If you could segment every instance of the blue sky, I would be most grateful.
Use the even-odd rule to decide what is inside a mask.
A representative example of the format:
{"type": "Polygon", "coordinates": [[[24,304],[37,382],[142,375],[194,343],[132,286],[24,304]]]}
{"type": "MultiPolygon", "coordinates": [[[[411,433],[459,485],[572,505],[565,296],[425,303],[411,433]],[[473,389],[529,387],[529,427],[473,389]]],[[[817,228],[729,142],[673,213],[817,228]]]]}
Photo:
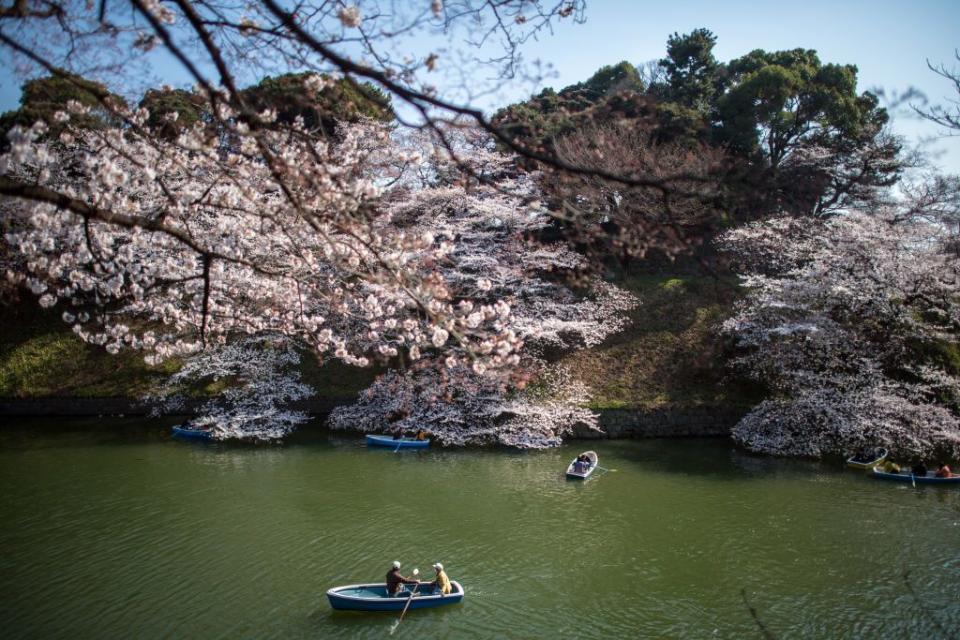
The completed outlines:
{"type": "MultiPolygon", "coordinates": [[[[723,62],[758,48],[772,50],[801,47],[817,50],[822,61],[855,64],[859,68],[860,90],[882,87],[888,91],[917,87],[936,103],[950,97],[950,85],[926,69],[926,60],[958,64],[952,54],[960,45],[960,2],[933,0],[876,2],[807,0],[800,3],[757,2],[748,0],[647,2],[616,0],[588,0],[585,25],[561,24],[552,35],[527,44],[522,53],[527,60],[539,59],[551,63],[557,76],[544,83],[558,88],[583,80],[601,66],[623,60],[639,63],[663,56],[667,36],[674,32],[685,33],[702,26],[713,31],[719,39],[714,53],[723,62]]],[[[939,140],[930,146],[938,164],[948,171],[960,173],[960,137],[939,140]]],[[[0,65],[0,111],[16,107],[21,80],[12,76],[6,51],[0,65]]],[[[905,114],[895,115],[894,130],[915,140],[936,135],[940,130],[905,114]]],[[[172,84],[185,84],[185,75],[162,62],[154,71],[172,84]]],[[[530,92],[531,86],[506,87],[496,101],[515,100],[530,92]]],[[[426,4],[429,0],[408,0],[426,4]]]]}

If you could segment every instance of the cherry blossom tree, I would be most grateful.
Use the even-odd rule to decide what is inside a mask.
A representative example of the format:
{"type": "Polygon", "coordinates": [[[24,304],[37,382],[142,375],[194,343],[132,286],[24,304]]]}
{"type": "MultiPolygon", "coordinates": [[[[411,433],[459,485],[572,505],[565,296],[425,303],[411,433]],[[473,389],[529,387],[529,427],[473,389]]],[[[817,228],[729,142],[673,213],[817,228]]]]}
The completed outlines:
{"type": "Polygon", "coordinates": [[[583,406],[589,399],[589,391],[582,382],[573,378],[567,370],[557,367],[551,368],[542,364],[537,373],[537,383],[521,389],[506,388],[494,378],[480,375],[459,365],[452,368],[420,367],[404,372],[390,370],[362,393],[356,403],[336,408],[327,421],[332,428],[373,432],[416,433],[422,429],[434,439],[448,446],[502,446],[525,449],[558,446],[576,424],[597,429],[597,415],[583,406]]]}
{"type": "MultiPolygon", "coordinates": [[[[223,136],[211,136],[200,122],[171,141],[143,138],[136,129],[83,131],[66,128],[56,141],[39,141],[43,126],[13,129],[11,151],[0,158],[4,170],[32,188],[35,200],[7,199],[2,205],[10,223],[6,241],[20,255],[23,267],[8,276],[38,294],[41,306],[61,305],[76,335],[113,353],[125,348],[143,350],[149,363],[173,356],[190,358],[210,347],[214,356],[244,336],[278,335],[356,366],[395,360],[471,373],[480,388],[518,389],[542,371],[540,359],[562,350],[595,344],[623,325],[620,313],[635,301],[611,285],[595,280],[580,294],[567,287],[564,276],[582,266],[583,258],[563,243],[545,244],[539,237],[551,221],[539,203],[535,177],[518,171],[511,159],[496,152],[491,139],[460,130],[439,138],[405,140],[372,123],[344,127],[336,141],[278,131],[252,136],[240,120],[233,120],[223,136]],[[296,183],[277,181],[273,167],[260,161],[262,142],[283,152],[273,158],[300,177],[296,183]],[[65,205],[57,193],[70,194],[65,205]]],[[[243,434],[241,415],[253,415],[245,400],[240,415],[217,414],[228,420],[230,435],[243,434]]],[[[293,424],[286,418],[272,432],[259,420],[249,420],[249,434],[280,433],[293,424]]],[[[215,366],[202,355],[171,385],[198,374],[201,365],[215,366]]],[[[151,116],[142,109],[124,114],[137,127],[151,116]]],[[[576,402],[568,406],[568,416],[582,415],[576,402]]],[[[70,113],[57,113],[57,118],[68,125],[70,113]]]]}
{"type": "MultiPolygon", "coordinates": [[[[2,206],[10,228],[5,238],[23,257],[24,268],[8,275],[37,293],[41,306],[65,305],[64,318],[81,338],[115,352],[124,347],[145,350],[149,361],[192,354],[209,345],[223,344],[230,335],[274,332],[300,340],[320,353],[329,353],[349,364],[366,366],[372,357],[393,357],[402,349],[416,351],[429,344],[493,370],[506,365],[521,341],[508,327],[509,305],[464,306],[452,297],[453,290],[435,268],[454,249],[453,238],[441,240],[426,228],[406,229],[391,223],[391,213],[379,201],[396,163],[411,163],[416,152],[394,146],[386,128],[372,125],[345,128],[338,143],[283,131],[251,135],[242,122],[233,120],[226,145],[198,124],[171,142],[144,137],[132,130],[65,131],[56,142],[37,142],[44,125],[13,129],[11,151],[0,157],[2,171],[20,182],[29,199],[6,199],[2,206]],[[262,162],[263,149],[271,148],[271,163],[262,162]]],[[[150,115],[143,109],[126,113],[129,121],[142,124],[150,115]]]]}
{"type": "MultiPolygon", "coordinates": [[[[596,428],[596,415],[583,408],[589,397],[587,388],[567,371],[549,362],[574,349],[595,345],[625,325],[623,312],[638,303],[631,295],[598,279],[589,280],[581,291],[572,290],[564,273],[581,269],[585,258],[562,243],[545,243],[535,239],[550,224],[550,218],[540,207],[534,176],[517,173],[506,159],[491,152],[476,155],[481,161],[467,175],[487,175],[491,180],[473,185],[469,191],[441,183],[394,202],[389,213],[394,224],[414,236],[429,233],[452,248],[443,261],[436,262],[436,276],[452,288],[468,327],[482,322],[489,309],[497,310],[499,324],[494,326],[522,344],[524,349],[505,356],[512,367],[509,376],[491,377],[482,361],[467,361],[454,355],[418,349],[408,351],[415,364],[404,371],[390,371],[375,382],[352,406],[337,408],[328,420],[331,427],[375,431],[409,431],[423,429],[441,442],[452,445],[477,444],[532,448],[555,446],[578,424],[596,428]]],[[[480,353],[499,349],[490,342],[479,346],[480,353]]],[[[433,346],[440,347],[448,336],[441,334],[433,346]]],[[[437,175],[451,175],[442,169],[437,175]]]]}
{"type": "Polygon", "coordinates": [[[11,129],[9,152],[0,158],[0,202],[6,242],[14,249],[9,278],[35,292],[42,306],[63,305],[63,317],[80,337],[114,352],[127,348],[142,350],[151,362],[229,347],[244,336],[279,335],[355,366],[396,359],[492,376],[505,388],[522,385],[537,356],[520,351],[526,342],[563,347],[576,335],[588,342],[614,329],[618,296],[598,286],[595,295],[578,295],[546,277],[537,280],[537,290],[520,293],[523,274],[539,269],[563,273],[580,260],[569,250],[541,246],[533,236],[521,254],[531,262],[511,274],[480,253],[456,253],[479,239],[473,228],[439,230],[425,220],[405,226],[397,218],[404,200],[425,204],[430,196],[410,178],[410,167],[427,167],[420,176],[452,194],[467,191],[472,205],[501,212],[482,222],[522,237],[519,220],[542,217],[523,181],[500,180],[494,189],[483,158],[499,165],[490,142],[462,154],[461,126],[475,127],[507,150],[564,169],[667,190],[669,179],[571,165],[502,133],[474,103],[478,98],[527,73],[517,53],[525,40],[550,30],[556,21],[582,19],[583,0],[448,0],[409,4],[371,1],[282,4],[269,0],[247,3],[136,0],[93,3],[20,0],[0,7],[0,44],[21,63],[62,79],[93,77],[120,93],[131,93],[131,79],[150,66],[152,50],[162,47],[196,83],[188,103],[205,117],[193,125],[156,126],[180,116],[131,108],[105,92],[93,92],[113,125],[92,132],[71,127],[91,106],[76,104],[54,115],[58,136],[47,135],[53,122],[11,129]],[[307,93],[322,93],[330,81],[377,90],[364,93],[403,126],[427,133],[444,163],[435,163],[396,146],[400,135],[374,125],[347,125],[333,138],[311,129],[301,120],[278,121],[276,110],[255,103],[243,86],[286,71],[302,75],[307,93]],[[481,69],[493,69],[490,82],[476,81],[481,69]],[[442,173],[459,174],[460,182],[448,182],[442,173]]]}
{"type": "Polygon", "coordinates": [[[559,209],[554,215],[562,221],[572,236],[588,246],[601,239],[600,255],[612,253],[626,262],[633,258],[643,259],[651,249],[658,249],[672,256],[688,251],[718,224],[720,218],[717,204],[721,191],[720,177],[728,161],[722,150],[703,144],[672,142],[659,144],[652,141],[652,130],[638,122],[614,122],[605,124],[589,124],[555,141],[557,154],[569,164],[583,168],[602,167],[612,173],[619,170],[638,175],[672,177],[678,190],[667,190],[650,186],[630,186],[600,176],[548,170],[547,190],[559,209]]]}
{"type": "Polygon", "coordinates": [[[203,402],[191,420],[192,425],[209,429],[214,439],[221,440],[231,438],[269,441],[284,437],[310,418],[304,411],[291,409],[291,403],[314,396],[314,389],[300,381],[300,356],[294,342],[282,336],[261,335],[241,339],[233,343],[193,355],[150,396],[144,399],[153,404],[155,414],[183,413],[189,387],[217,382],[226,386],[221,392],[203,402]]]}
{"type": "MultiPolygon", "coordinates": [[[[939,125],[947,130],[947,135],[957,135],[960,130],[960,71],[955,67],[949,67],[944,63],[935,65],[928,60],[927,65],[929,69],[949,82],[956,94],[952,99],[948,99],[945,103],[927,108],[912,106],[912,108],[918,115],[939,125]]],[[[960,63],[960,49],[954,51],[954,58],[960,63]]]]}
{"type": "MultiPolygon", "coordinates": [[[[522,142],[493,123],[475,103],[510,81],[539,81],[539,69],[523,64],[520,50],[525,41],[549,33],[558,22],[584,20],[584,0],[439,0],[405,3],[368,0],[353,2],[306,1],[290,6],[270,0],[242,3],[139,0],[87,3],[68,0],[16,0],[0,7],[0,43],[20,68],[44,72],[63,82],[80,82],[85,76],[107,83],[83,85],[112,119],[121,121],[124,131],[135,130],[144,142],[176,131],[178,127],[156,127],[144,134],[142,118],[129,116],[107,88],[128,96],[172,79],[153,79],[154,49],[162,49],[195,84],[190,111],[201,104],[214,130],[242,126],[249,160],[268,168],[279,198],[305,218],[319,213],[302,210],[305,203],[296,198],[305,178],[293,169],[317,163],[283,147],[286,141],[273,135],[279,130],[302,140],[306,132],[287,122],[280,123],[245,87],[273,74],[312,75],[319,86],[324,77],[376,102],[372,110],[407,127],[428,130],[451,151],[447,125],[454,122],[474,127],[495,138],[503,149],[573,174],[594,175],[630,186],[654,188],[664,192],[684,191],[684,181],[623,167],[581,166],[522,142]]],[[[0,178],[0,194],[32,202],[53,202],[82,216],[90,214],[75,198],[46,184],[43,189],[16,175],[0,178]]],[[[99,221],[139,223],[102,208],[99,221]]],[[[319,165],[307,171],[308,179],[320,178],[319,165]]],[[[152,228],[153,233],[165,233],[167,228],[152,228]]],[[[312,189],[322,190],[322,179],[312,189]]]]}
{"type": "Polygon", "coordinates": [[[741,353],[736,362],[748,375],[769,386],[773,397],[753,409],[733,430],[734,439],[753,450],[781,455],[815,456],[852,450],[864,445],[885,445],[897,455],[921,457],[939,453],[955,456],[960,453],[959,372],[955,363],[960,320],[960,262],[949,248],[950,232],[945,226],[903,213],[912,206],[908,202],[901,208],[865,213],[847,213],[816,223],[783,218],[755,223],[727,234],[721,242],[742,264],[747,297],[722,329],[735,339],[741,353]]]}
{"type": "MultiPolygon", "coordinates": [[[[440,124],[463,119],[494,136],[511,151],[560,166],[564,163],[514,139],[494,126],[475,102],[517,79],[535,84],[543,75],[538,67],[525,64],[519,52],[526,41],[551,32],[557,22],[584,20],[584,0],[438,0],[408,3],[367,0],[355,2],[305,1],[291,7],[271,0],[244,3],[137,0],[91,3],[62,0],[17,0],[10,6],[0,6],[0,42],[23,66],[66,78],[70,73],[107,79],[125,87],[136,86],[137,78],[150,77],[154,49],[163,48],[195,82],[197,89],[210,103],[227,106],[257,130],[262,126],[257,111],[244,93],[241,85],[258,81],[263,75],[293,72],[336,76],[359,87],[370,82],[386,96],[383,106],[403,124],[441,131],[440,124]]],[[[648,178],[622,175],[627,182],[649,182],[648,178]]]]}
{"type": "Polygon", "coordinates": [[[904,142],[880,125],[870,125],[852,142],[838,148],[811,143],[795,148],[783,161],[781,166],[784,200],[780,207],[794,214],[805,214],[817,217],[829,216],[850,209],[867,210],[875,205],[901,177],[904,170],[910,168],[914,160],[903,156],[900,152],[904,142]]]}

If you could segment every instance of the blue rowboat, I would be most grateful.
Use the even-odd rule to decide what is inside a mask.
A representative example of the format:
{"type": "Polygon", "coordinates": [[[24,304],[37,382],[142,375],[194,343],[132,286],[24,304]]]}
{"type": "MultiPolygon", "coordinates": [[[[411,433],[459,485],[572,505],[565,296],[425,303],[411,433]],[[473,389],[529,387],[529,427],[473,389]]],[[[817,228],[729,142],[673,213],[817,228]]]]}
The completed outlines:
{"type": "Polygon", "coordinates": [[[450,594],[445,595],[434,593],[432,589],[422,592],[418,589],[411,600],[409,591],[396,596],[387,596],[385,583],[351,585],[335,587],[328,590],[327,594],[331,607],[338,610],[379,611],[403,611],[409,600],[409,609],[424,609],[459,603],[464,597],[463,587],[456,581],[451,581],[452,590],[450,594]]]}
{"type": "Polygon", "coordinates": [[[417,449],[428,448],[430,444],[430,439],[418,440],[411,438],[407,438],[395,439],[390,436],[378,435],[366,435],[366,442],[367,446],[376,446],[392,448],[396,449],[401,448],[413,448],[417,449]]]}
{"type": "Polygon", "coordinates": [[[925,484],[960,485],[960,474],[955,474],[950,477],[936,477],[932,471],[923,476],[910,474],[909,470],[901,473],[892,473],[884,472],[874,467],[873,472],[873,476],[878,479],[897,481],[909,483],[925,484]]]}
{"type": "Polygon", "coordinates": [[[172,427],[172,435],[176,438],[202,440],[208,440],[212,438],[212,433],[208,430],[187,427],[179,426],[180,425],[172,427]]]}

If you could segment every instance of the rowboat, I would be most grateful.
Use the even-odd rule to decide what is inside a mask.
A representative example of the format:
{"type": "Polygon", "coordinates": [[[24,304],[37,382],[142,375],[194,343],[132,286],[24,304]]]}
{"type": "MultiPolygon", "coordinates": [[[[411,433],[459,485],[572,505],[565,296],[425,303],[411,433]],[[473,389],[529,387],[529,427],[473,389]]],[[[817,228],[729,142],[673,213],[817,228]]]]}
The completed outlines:
{"type": "Polygon", "coordinates": [[[212,435],[210,430],[187,427],[177,425],[172,428],[172,433],[173,437],[185,439],[207,440],[211,439],[212,435]]]}
{"type": "Polygon", "coordinates": [[[327,591],[327,596],[332,608],[340,610],[377,611],[402,611],[409,601],[409,609],[423,609],[459,603],[464,598],[464,589],[458,581],[451,581],[452,593],[445,595],[434,593],[433,587],[426,587],[426,591],[422,592],[418,589],[411,599],[409,591],[396,596],[387,596],[386,583],[363,584],[334,587],[327,591]]]}
{"type": "Polygon", "coordinates": [[[870,469],[884,461],[888,454],[888,450],[884,448],[879,448],[874,450],[867,455],[861,456],[860,454],[856,454],[847,459],[846,465],[851,468],[865,470],[870,469]]]}
{"type": "Polygon", "coordinates": [[[585,455],[589,460],[589,466],[584,470],[577,470],[577,459],[575,458],[569,465],[566,471],[566,477],[573,479],[587,479],[593,472],[597,468],[598,458],[597,454],[593,451],[587,451],[580,455],[585,455]]]}
{"type": "Polygon", "coordinates": [[[888,480],[912,483],[927,484],[960,485],[960,474],[956,474],[949,477],[936,477],[933,472],[928,472],[924,475],[914,475],[907,471],[900,473],[889,473],[873,468],[873,476],[878,479],[888,480]]]}
{"type": "Polygon", "coordinates": [[[372,446],[387,447],[396,449],[401,448],[412,448],[417,449],[428,448],[430,444],[430,439],[420,440],[412,438],[405,438],[395,439],[390,436],[380,435],[366,435],[366,446],[372,446]]]}

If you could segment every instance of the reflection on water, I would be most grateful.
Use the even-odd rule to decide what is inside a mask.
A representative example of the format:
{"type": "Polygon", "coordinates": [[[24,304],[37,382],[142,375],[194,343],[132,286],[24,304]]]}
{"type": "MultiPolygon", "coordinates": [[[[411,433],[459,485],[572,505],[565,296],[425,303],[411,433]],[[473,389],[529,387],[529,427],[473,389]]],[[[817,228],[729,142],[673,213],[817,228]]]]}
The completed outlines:
{"type": "Polygon", "coordinates": [[[740,592],[776,637],[936,637],[960,622],[960,490],[880,483],[832,463],[775,460],[745,454],[723,440],[666,440],[599,442],[534,453],[447,450],[403,451],[364,448],[361,438],[307,428],[283,445],[258,446],[172,441],[168,423],[128,420],[20,424],[0,429],[0,613],[4,637],[260,637],[386,638],[397,616],[331,611],[323,592],[333,585],[380,580],[394,558],[430,576],[430,564],[440,560],[467,591],[463,604],[444,609],[409,612],[397,634],[458,638],[541,637],[756,637],[759,631],[740,592]],[[603,470],[586,483],[565,481],[563,470],[579,449],[597,449],[603,470]]]}

